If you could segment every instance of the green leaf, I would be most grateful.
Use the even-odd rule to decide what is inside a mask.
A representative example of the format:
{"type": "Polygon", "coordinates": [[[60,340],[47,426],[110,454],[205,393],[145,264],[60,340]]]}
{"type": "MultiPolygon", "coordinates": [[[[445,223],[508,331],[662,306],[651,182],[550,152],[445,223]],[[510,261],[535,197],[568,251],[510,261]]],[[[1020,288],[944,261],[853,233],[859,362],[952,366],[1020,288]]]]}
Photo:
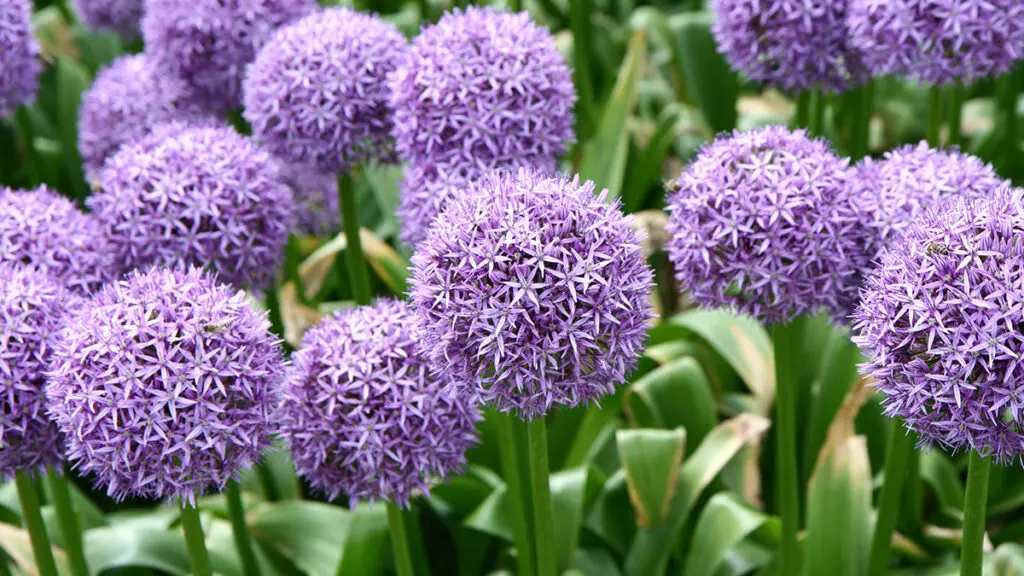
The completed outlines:
{"type": "Polygon", "coordinates": [[[578,576],[622,576],[614,559],[606,550],[600,549],[585,548],[576,550],[573,559],[572,568],[568,571],[563,573],[563,576],[575,575],[578,576]]]}
{"type": "Polygon", "coordinates": [[[769,520],[764,514],[750,507],[734,494],[720,493],[712,497],[698,519],[694,530],[684,573],[688,576],[714,576],[725,562],[727,554],[731,548],[739,543],[769,520]]]}
{"type": "Polygon", "coordinates": [[[1024,546],[1014,543],[1004,543],[995,549],[994,558],[994,576],[1024,576],[1024,546]]]}
{"type": "Polygon", "coordinates": [[[385,503],[378,502],[373,505],[360,504],[351,514],[347,532],[345,536],[340,568],[334,569],[334,573],[349,576],[367,576],[380,574],[382,570],[383,553],[389,542],[388,521],[385,503]]]}
{"type": "Polygon", "coordinates": [[[191,572],[189,558],[183,535],[180,531],[163,528],[146,527],[129,523],[94,529],[86,532],[84,536],[84,548],[88,565],[93,573],[99,574],[109,570],[118,570],[135,567],[152,569],[175,576],[185,576],[191,572]]]}
{"type": "Polygon", "coordinates": [[[587,466],[551,474],[550,481],[555,537],[555,548],[559,569],[567,569],[573,561],[579,539],[582,519],[589,504],[595,500],[600,492],[602,484],[601,475],[587,466]]]}
{"type": "Polygon", "coordinates": [[[617,434],[619,456],[626,474],[627,489],[635,511],[638,525],[643,528],[649,528],[660,524],[665,520],[676,489],[679,471],[686,445],[686,431],[680,427],[673,430],[638,429],[620,430],[617,434]]]}
{"type": "Polygon", "coordinates": [[[343,554],[343,549],[354,513],[340,507],[310,501],[288,500],[262,505],[251,514],[250,528],[252,536],[263,545],[289,560],[310,576],[335,576],[343,554]]]}
{"type": "Polygon", "coordinates": [[[596,535],[609,545],[612,549],[621,554],[625,554],[637,530],[634,511],[630,502],[626,481],[626,475],[624,469],[620,469],[609,477],[605,483],[586,520],[585,524],[589,531],[596,535]]]}
{"type": "Polygon", "coordinates": [[[637,159],[629,168],[629,176],[622,195],[624,204],[623,209],[626,213],[636,212],[644,207],[652,188],[660,189],[665,158],[673,142],[682,129],[685,117],[683,110],[678,104],[670,103],[661,112],[655,130],[637,159]]]}
{"type": "Polygon", "coordinates": [[[828,428],[842,404],[845,396],[858,378],[857,364],[862,360],[859,348],[851,342],[847,330],[832,330],[827,335],[829,343],[825,353],[825,363],[821,375],[814,383],[810,411],[809,428],[805,433],[804,461],[801,467],[802,473],[801,477],[805,482],[825,440],[828,428]]]}
{"type": "Polygon", "coordinates": [[[709,12],[683,12],[668,17],[668,27],[675,41],[674,59],[683,76],[689,98],[702,112],[708,124],[715,133],[734,129],[737,121],[737,102],[739,91],[739,81],[729,65],[719,53],[710,29],[714,16],[709,12]]]}
{"type": "Polygon", "coordinates": [[[657,368],[634,382],[629,388],[626,396],[629,413],[635,413],[642,403],[644,409],[650,413],[654,422],[643,424],[671,429],[681,427],[686,430],[686,449],[692,452],[717,423],[716,404],[710,385],[701,367],[695,359],[687,357],[657,368]]]}
{"type": "Polygon", "coordinates": [[[57,116],[55,123],[59,132],[59,138],[62,144],[66,170],[76,198],[84,198],[88,193],[88,187],[85,182],[82,167],[82,163],[77,146],[77,117],[82,95],[89,85],[89,73],[81,64],[67,57],[58,57],[55,64],[57,88],[57,116]]]}
{"type": "MultiPolygon", "coordinates": [[[[920,452],[920,476],[932,489],[941,507],[946,509],[962,511],[964,502],[964,488],[963,483],[957,470],[946,454],[938,450],[920,452]]],[[[999,509],[993,509],[996,503],[990,503],[989,514],[996,514],[1013,508],[999,509]]],[[[901,428],[895,428],[892,433],[904,434],[905,430],[901,428]]],[[[1019,490],[1013,491],[1019,494],[1019,490]]]]}

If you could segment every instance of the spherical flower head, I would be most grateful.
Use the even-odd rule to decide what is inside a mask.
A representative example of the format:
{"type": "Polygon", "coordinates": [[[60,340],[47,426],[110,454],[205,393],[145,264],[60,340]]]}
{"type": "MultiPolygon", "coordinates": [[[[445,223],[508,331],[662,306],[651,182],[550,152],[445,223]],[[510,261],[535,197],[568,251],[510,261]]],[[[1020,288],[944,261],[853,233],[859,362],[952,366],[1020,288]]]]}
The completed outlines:
{"type": "Polygon", "coordinates": [[[273,153],[292,162],[317,165],[322,172],[335,173],[370,160],[394,161],[393,114],[389,104],[388,76],[392,74],[408,43],[396,26],[374,15],[360,13],[347,8],[333,8],[312,14],[279,30],[263,48],[247,71],[244,87],[245,117],[252,126],[254,135],[273,153]]]}
{"type": "Polygon", "coordinates": [[[0,5],[0,54],[4,55],[0,61],[0,119],[11,116],[18,107],[34,100],[39,86],[39,76],[42,70],[42,64],[40,60],[41,49],[33,33],[31,24],[32,4],[29,0],[4,0],[0,5]]]}
{"type": "Polygon", "coordinates": [[[134,42],[140,38],[140,23],[143,16],[143,0],[73,0],[74,7],[85,23],[89,28],[117,33],[125,42],[134,42]]]}
{"type": "Polygon", "coordinates": [[[593,184],[522,170],[512,174],[495,173],[479,181],[471,193],[455,196],[437,219],[414,255],[410,295],[424,347],[441,372],[450,375],[457,390],[478,395],[504,412],[515,410],[527,420],[543,415],[554,406],[589,403],[612,391],[632,370],[645,342],[651,311],[652,275],[640,246],[641,238],[616,203],[607,203],[606,190],[595,196],[593,184]]]}
{"type": "Polygon", "coordinates": [[[80,309],[83,301],[50,276],[34,268],[0,262],[0,477],[10,479],[18,472],[41,472],[48,466],[58,466],[62,461],[63,441],[56,426],[46,414],[45,375],[65,316],[80,309]]]}
{"type": "Polygon", "coordinates": [[[866,79],[866,71],[857,52],[848,45],[844,22],[847,5],[846,0],[713,0],[711,5],[716,17],[712,30],[719,48],[732,67],[756,82],[762,82],[793,93],[817,88],[830,92],[840,92],[866,79]]]}
{"type": "Polygon", "coordinates": [[[534,23],[526,13],[503,13],[487,8],[470,8],[449,12],[435,25],[425,27],[415,39],[392,78],[392,102],[395,112],[395,137],[399,154],[405,159],[423,162],[471,163],[482,160],[491,166],[509,166],[514,159],[541,157],[553,158],[562,153],[573,139],[573,107],[576,97],[570,71],[548,31],[534,23]]]}
{"type": "Polygon", "coordinates": [[[293,222],[292,194],[272,157],[230,128],[196,127],[180,130],[161,140],[150,136],[134,146],[126,147],[109,159],[101,173],[101,190],[89,198],[90,207],[103,225],[104,234],[113,244],[117,257],[126,269],[156,265],[175,267],[198,265],[215,271],[219,279],[236,286],[262,290],[270,287],[283,258],[283,249],[293,222]]]}
{"type": "Polygon", "coordinates": [[[799,315],[829,312],[837,321],[845,321],[855,306],[862,271],[868,266],[870,233],[864,225],[863,212],[850,188],[851,171],[846,160],[836,156],[825,141],[809,139],[802,130],[792,131],[778,125],[720,137],[704,148],[671,186],[675,190],[668,199],[669,220],[667,249],[680,287],[689,291],[691,298],[702,307],[729,307],[771,324],[785,322],[799,315]]]}
{"type": "Polygon", "coordinates": [[[0,187],[0,261],[33,266],[48,274],[74,292],[83,295],[93,292],[103,284],[119,277],[121,270],[111,253],[111,247],[102,234],[100,222],[94,217],[81,212],[73,202],[42,185],[34,190],[17,190],[0,187]]]}
{"type": "Polygon", "coordinates": [[[96,179],[105,161],[123,146],[146,136],[158,124],[174,121],[197,123],[213,121],[200,107],[188,103],[184,96],[186,89],[180,81],[155,72],[144,54],[120,56],[108,67],[100,71],[89,90],[83,95],[78,118],[78,146],[87,176],[91,179],[96,179]]]}
{"type": "Polygon", "coordinates": [[[220,283],[196,268],[185,271],[154,268],[145,272],[136,272],[100,290],[81,312],[69,317],[55,348],[46,392],[50,405],[49,413],[67,439],[67,457],[79,470],[96,478],[112,497],[174,498],[194,503],[195,495],[222,488],[243,469],[255,463],[269,443],[270,416],[276,409],[285,370],[278,340],[270,333],[266,314],[253,311],[245,294],[220,283]]]}
{"type": "Polygon", "coordinates": [[[877,380],[876,386],[885,396],[883,404],[886,415],[902,417],[907,427],[919,433],[923,446],[937,445],[954,450],[971,449],[1005,463],[1024,455],[1024,406],[1019,397],[1019,387],[1024,378],[1024,367],[1019,360],[1024,352],[1024,339],[1017,327],[1024,307],[1024,248],[1019,240],[1024,234],[1024,191],[1005,184],[991,192],[989,200],[951,199],[942,209],[930,210],[884,251],[877,269],[867,280],[856,316],[855,340],[870,358],[861,370],[877,380]]]}
{"type": "Polygon", "coordinates": [[[877,75],[895,74],[912,78],[930,85],[946,85],[960,82],[968,84],[976,80],[1005,73],[1024,55],[1024,5],[1018,0],[850,0],[847,18],[847,27],[851,45],[862,54],[865,64],[877,75]]]}
{"type": "Polygon", "coordinates": [[[211,112],[222,112],[240,105],[242,97],[241,87],[245,67],[252,62],[260,48],[266,43],[277,28],[313,12],[317,5],[315,0],[144,0],[145,15],[142,21],[142,32],[147,52],[158,69],[171,76],[184,80],[194,92],[195,101],[202,102],[211,112]]]}
{"type": "Polygon", "coordinates": [[[294,196],[295,232],[315,236],[332,234],[340,228],[340,216],[338,184],[335,174],[321,172],[315,167],[297,165],[280,161],[279,165],[285,182],[291,187],[294,196]]]}

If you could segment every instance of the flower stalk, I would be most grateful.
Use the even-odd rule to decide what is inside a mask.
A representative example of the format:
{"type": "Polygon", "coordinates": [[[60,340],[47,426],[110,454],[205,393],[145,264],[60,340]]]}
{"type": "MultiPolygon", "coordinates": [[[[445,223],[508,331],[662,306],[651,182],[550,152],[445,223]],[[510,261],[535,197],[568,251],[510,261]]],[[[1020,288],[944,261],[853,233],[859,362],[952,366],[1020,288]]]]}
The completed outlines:
{"type": "Polygon", "coordinates": [[[901,509],[901,500],[907,461],[913,451],[913,437],[904,429],[902,419],[896,418],[893,423],[885,466],[885,475],[878,507],[878,512],[869,559],[868,576],[885,576],[888,572],[888,566],[891,548],[892,535],[895,529],[897,518],[901,509]]]}
{"type": "Polygon", "coordinates": [[[260,571],[246,521],[240,486],[236,480],[230,480],[227,484],[224,492],[227,503],[229,517],[232,527],[234,542],[241,561],[243,572],[246,576],[260,576],[260,571]]]}
{"type": "Polygon", "coordinates": [[[533,514],[533,524],[535,532],[537,567],[537,576],[557,576],[558,572],[554,546],[555,537],[551,506],[546,420],[543,416],[539,416],[526,423],[529,445],[533,514]]]}
{"type": "Polygon", "coordinates": [[[770,332],[774,348],[776,383],[776,452],[778,505],[782,526],[782,538],[779,550],[779,574],[798,574],[800,565],[797,538],[800,522],[796,434],[797,374],[804,320],[801,316],[791,321],[772,325],[770,332]]]}
{"type": "Polygon", "coordinates": [[[22,510],[22,519],[29,536],[32,550],[39,576],[58,576],[58,572],[41,513],[37,487],[31,476],[26,471],[17,471],[15,478],[15,482],[22,510]]]}
{"type": "Polygon", "coordinates": [[[346,250],[349,280],[354,300],[359,305],[368,305],[371,300],[371,291],[367,267],[362,250],[360,235],[360,228],[355,203],[355,186],[353,175],[349,172],[344,172],[339,176],[338,183],[342,223],[346,240],[346,250]]]}
{"type": "Polygon", "coordinates": [[[964,506],[964,523],[962,541],[961,564],[960,576],[981,576],[983,572],[983,551],[991,459],[971,449],[969,457],[968,472],[964,506]]]}
{"type": "Polygon", "coordinates": [[[60,474],[58,470],[51,466],[47,470],[45,479],[56,514],[60,528],[63,547],[71,572],[73,576],[90,576],[90,574],[83,550],[82,531],[81,521],[76,510],[71,501],[68,479],[60,474]]]}
{"type": "Polygon", "coordinates": [[[205,537],[201,523],[198,508],[193,504],[185,502],[182,506],[180,518],[188,552],[193,576],[213,576],[211,564],[205,541],[205,537]]]}

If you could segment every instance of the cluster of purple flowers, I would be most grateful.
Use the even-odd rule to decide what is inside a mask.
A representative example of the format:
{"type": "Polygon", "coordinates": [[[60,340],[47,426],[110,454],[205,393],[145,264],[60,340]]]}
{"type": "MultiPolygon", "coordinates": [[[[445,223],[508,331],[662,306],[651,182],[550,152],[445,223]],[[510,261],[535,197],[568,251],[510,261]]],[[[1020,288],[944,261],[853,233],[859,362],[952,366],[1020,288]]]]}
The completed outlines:
{"type": "Polygon", "coordinates": [[[39,86],[39,76],[42,70],[40,59],[41,49],[32,32],[31,21],[32,4],[30,0],[6,0],[0,4],[0,52],[3,56],[0,66],[0,120],[12,115],[18,107],[34,100],[39,86]]]}
{"type": "Polygon", "coordinates": [[[143,14],[144,0],[73,0],[73,4],[87,26],[94,29],[115,32],[125,41],[130,42],[138,40],[140,36],[140,25],[143,14]]]}

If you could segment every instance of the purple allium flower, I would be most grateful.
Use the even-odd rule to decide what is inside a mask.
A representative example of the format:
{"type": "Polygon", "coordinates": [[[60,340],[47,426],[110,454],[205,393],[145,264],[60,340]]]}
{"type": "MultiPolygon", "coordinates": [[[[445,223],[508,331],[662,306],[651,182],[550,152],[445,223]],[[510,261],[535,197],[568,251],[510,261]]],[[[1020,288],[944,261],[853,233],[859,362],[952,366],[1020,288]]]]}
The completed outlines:
{"type": "Polygon", "coordinates": [[[74,203],[42,185],[34,190],[16,190],[0,187],[0,261],[34,266],[61,282],[69,289],[79,294],[87,294],[119,276],[121,271],[114,259],[110,245],[104,238],[97,219],[78,210],[74,203]]]}
{"type": "Polygon", "coordinates": [[[140,38],[140,23],[143,16],[143,0],[73,0],[73,4],[87,26],[93,29],[114,32],[127,42],[134,42],[140,38]]]}
{"type": "Polygon", "coordinates": [[[881,161],[868,158],[856,166],[856,176],[853,181],[859,200],[872,217],[864,223],[873,229],[878,248],[871,253],[876,254],[888,240],[911,226],[914,220],[929,208],[937,205],[941,198],[952,196],[971,198],[986,198],[1005,181],[997,175],[992,166],[973,156],[950,150],[934,150],[923,141],[917,145],[909,145],[887,152],[881,161]]]}
{"type": "Polygon", "coordinates": [[[270,286],[282,261],[283,249],[293,222],[292,194],[272,157],[230,128],[196,127],[182,130],[162,139],[147,138],[136,145],[126,147],[109,159],[101,173],[101,191],[90,197],[89,203],[115,248],[119,260],[126,269],[156,265],[170,266],[199,265],[216,271],[219,279],[237,286],[261,290],[270,286]]]}
{"type": "Polygon", "coordinates": [[[9,479],[20,471],[42,471],[45,467],[60,465],[63,457],[63,441],[56,426],[46,414],[45,376],[64,317],[82,308],[83,300],[70,292],[50,276],[34,268],[0,262],[0,477],[9,479]]]}
{"type": "Polygon", "coordinates": [[[0,119],[11,116],[18,107],[35,99],[39,84],[39,76],[42,70],[42,64],[40,60],[41,49],[33,33],[31,25],[32,3],[28,0],[5,0],[0,3],[0,79],[0,119]]]}
{"type": "Polygon", "coordinates": [[[405,505],[416,491],[427,491],[433,476],[444,476],[465,466],[465,452],[478,440],[474,426],[479,417],[475,396],[454,392],[445,377],[433,375],[412,330],[413,315],[406,303],[382,299],[373,305],[335,313],[306,334],[301,349],[295,353],[277,419],[281,435],[288,441],[299,473],[332,499],[343,492],[354,506],[359,500],[383,498],[405,505]]]}
{"type": "Polygon", "coordinates": [[[509,174],[496,173],[479,180],[471,192],[453,197],[413,256],[410,293],[424,347],[441,372],[451,377],[457,390],[478,395],[504,412],[516,409],[523,418],[540,417],[556,404],[576,405],[596,400],[623,382],[632,369],[646,339],[647,325],[653,316],[649,300],[653,279],[640,245],[641,238],[616,203],[608,203],[605,191],[595,196],[593,184],[522,170],[509,174]]]}
{"type": "Polygon", "coordinates": [[[322,172],[336,173],[368,160],[394,161],[394,145],[392,136],[393,114],[388,104],[389,92],[387,78],[394,70],[408,43],[396,26],[373,15],[360,13],[347,8],[332,8],[312,14],[279,30],[263,48],[247,71],[244,85],[245,117],[252,126],[254,135],[273,153],[292,162],[317,165],[322,172]]]}
{"type": "Polygon", "coordinates": [[[47,393],[50,414],[66,437],[68,458],[81,472],[93,474],[111,497],[179,498],[188,502],[212,488],[221,490],[226,482],[257,461],[269,443],[270,417],[275,410],[286,370],[278,341],[270,332],[266,313],[257,313],[249,306],[246,294],[223,285],[195,267],[187,271],[154,268],[146,272],[133,272],[124,280],[105,286],[81,312],[69,317],[54,352],[47,393]]]}
{"type": "Polygon", "coordinates": [[[901,417],[909,428],[920,433],[923,447],[936,444],[954,450],[971,449],[1005,463],[1024,455],[1024,400],[1020,399],[1024,375],[1024,336],[1018,328],[1024,305],[1024,206],[1021,189],[1013,190],[1008,183],[992,190],[989,200],[952,199],[940,209],[927,211],[883,253],[878,269],[868,278],[856,316],[855,340],[871,359],[861,370],[877,380],[877,388],[886,395],[883,404],[887,415],[901,417]]]}
{"type": "Polygon", "coordinates": [[[861,53],[865,63],[876,76],[892,74],[906,76],[931,85],[943,85],[958,82],[966,83],[1007,72],[1024,54],[1024,4],[1019,0],[850,0],[847,18],[850,44],[861,53]]]}
{"type": "Polygon", "coordinates": [[[451,165],[462,163],[483,163],[489,167],[511,167],[513,162],[527,158],[553,158],[562,153],[573,139],[573,107],[576,97],[570,71],[548,31],[532,22],[527,13],[501,13],[488,8],[469,8],[448,13],[435,25],[425,27],[405,55],[392,79],[392,104],[395,110],[395,133],[398,152],[405,159],[422,163],[443,161],[451,165]]]}
{"type": "Polygon", "coordinates": [[[847,0],[713,0],[711,6],[716,16],[712,29],[720,51],[733,67],[755,81],[769,84],[788,91],[799,92],[817,88],[830,92],[840,92],[865,79],[867,75],[858,53],[849,46],[844,22],[847,0]]]}
{"type": "Polygon", "coordinates": [[[294,197],[295,226],[298,233],[312,235],[326,235],[336,232],[340,226],[340,216],[338,184],[335,174],[323,173],[314,167],[305,167],[281,161],[279,165],[285,182],[291,187],[294,197]]]}
{"type": "Polygon", "coordinates": [[[836,156],[825,141],[809,139],[803,130],[792,132],[778,125],[722,136],[704,148],[674,184],[675,191],[668,199],[670,240],[666,246],[681,288],[689,290],[691,298],[703,307],[730,307],[769,323],[785,322],[796,316],[824,311],[843,322],[855,307],[861,275],[868,265],[870,234],[850,185],[851,173],[847,160],[836,156]]]}
{"type": "Polygon", "coordinates": [[[194,98],[212,112],[222,112],[241,105],[244,70],[277,28],[314,11],[317,5],[315,0],[144,0],[145,15],[142,21],[142,30],[147,53],[158,70],[187,82],[194,91],[194,98]]]}
{"type": "Polygon", "coordinates": [[[147,62],[147,57],[142,54],[122,56],[100,72],[91,87],[83,96],[79,112],[78,129],[79,133],[78,146],[89,179],[97,178],[105,160],[125,145],[144,137],[158,124],[171,121],[203,123],[213,121],[202,109],[183,100],[186,88],[180,81],[155,72],[147,62]]]}

